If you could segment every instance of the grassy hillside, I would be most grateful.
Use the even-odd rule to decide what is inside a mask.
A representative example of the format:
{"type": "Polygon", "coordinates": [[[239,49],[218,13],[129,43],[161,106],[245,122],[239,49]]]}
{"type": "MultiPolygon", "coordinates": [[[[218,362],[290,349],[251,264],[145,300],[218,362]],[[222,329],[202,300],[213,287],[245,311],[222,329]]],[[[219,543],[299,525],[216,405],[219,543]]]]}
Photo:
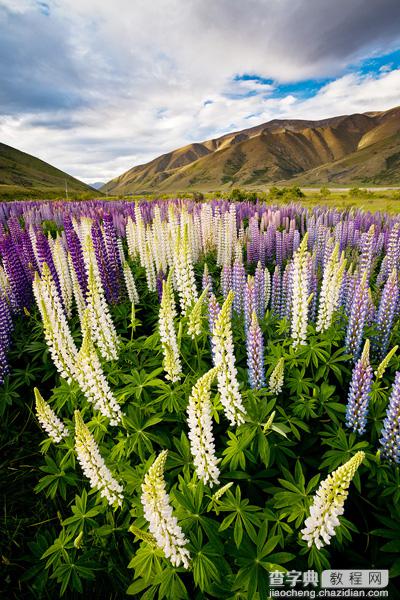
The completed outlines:
{"type": "Polygon", "coordinates": [[[304,185],[331,183],[341,185],[366,184],[393,185],[400,184],[400,107],[388,111],[336,117],[319,121],[289,120],[275,120],[252,128],[181,148],[161,156],[146,164],[134,167],[105,185],[102,190],[112,194],[167,192],[182,190],[196,190],[205,191],[218,189],[227,190],[237,186],[251,188],[278,182],[286,184],[298,183],[304,185]]]}
{"type": "Polygon", "coordinates": [[[94,194],[94,190],[89,186],[49,164],[35,157],[4,144],[0,144],[0,198],[7,199],[32,198],[46,198],[65,197],[65,189],[67,184],[68,192],[71,197],[83,197],[94,194]]]}

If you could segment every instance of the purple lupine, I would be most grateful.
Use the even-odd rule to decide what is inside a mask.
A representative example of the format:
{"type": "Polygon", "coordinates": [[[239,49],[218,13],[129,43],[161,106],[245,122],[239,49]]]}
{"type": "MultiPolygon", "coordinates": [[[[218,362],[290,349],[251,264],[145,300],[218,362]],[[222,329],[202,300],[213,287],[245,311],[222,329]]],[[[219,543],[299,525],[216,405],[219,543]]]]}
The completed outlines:
{"type": "Polygon", "coordinates": [[[367,273],[367,278],[369,279],[371,271],[373,257],[373,253],[375,245],[375,226],[372,224],[368,232],[363,234],[362,239],[362,248],[360,258],[360,275],[367,273]]]}
{"type": "Polygon", "coordinates": [[[254,278],[254,290],[255,310],[257,315],[259,319],[263,319],[265,312],[265,276],[264,269],[262,266],[261,261],[259,261],[256,268],[254,278]]]}
{"type": "Polygon", "coordinates": [[[167,280],[166,274],[164,273],[162,269],[160,269],[157,274],[156,283],[156,288],[159,300],[160,304],[161,303],[163,291],[163,281],[167,280]]]}
{"type": "Polygon", "coordinates": [[[29,307],[33,298],[31,281],[28,278],[20,260],[19,248],[15,246],[10,236],[6,236],[0,243],[0,250],[3,260],[3,265],[9,281],[11,292],[10,301],[14,312],[18,312],[22,311],[24,307],[29,307]]]}
{"type": "Polygon", "coordinates": [[[379,440],[382,450],[381,449],[382,456],[393,462],[398,463],[400,462],[400,371],[396,371],[395,380],[393,385],[385,418],[383,423],[383,427],[380,440],[379,440]]]}
{"type": "Polygon", "coordinates": [[[226,299],[229,293],[232,288],[232,270],[231,266],[227,265],[224,265],[221,272],[221,289],[223,298],[226,299]]]}
{"type": "Polygon", "coordinates": [[[72,224],[71,218],[68,216],[64,221],[64,228],[68,249],[79,286],[81,290],[83,297],[86,297],[87,289],[87,279],[81,243],[79,238],[72,224]]]}
{"type": "Polygon", "coordinates": [[[232,289],[234,293],[233,306],[233,310],[238,314],[242,313],[244,309],[244,289],[246,281],[246,275],[244,265],[240,261],[236,260],[233,266],[232,271],[232,289]]]}
{"type": "Polygon", "coordinates": [[[366,429],[366,422],[371,391],[373,375],[373,371],[369,359],[369,340],[367,340],[361,357],[357,362],[353,370],[349,392],[346,413],[346,425],[356,433],[362,435],[366,429]]]}
{"type": "Polygon", "coordinates": [[[207,263],[205,263],[202,278],[202,290],[204,291],[207,287],[208,286],[209,293],[212,293],[213,289],[213,283],[211,275],[209,272],[207,263]]]}
{"type": "Polygon", "coordinates": [[[38,260],[40,270],[42,270],[43,265],[47,264],[51,274],[52,278],[56,285],[60,298],[62,298],[61,290],[58,275],[54,263],[53,259],[50,245],[49,241],[43,231],[39,229],[35,232],[36,244],[36,249],[38,260]]]}
{"type": "Polygon", "coordinates": [[[91,229],[91,233],[97,266],[100,274],[101,281],[107,302],[111,303],[115,302],[115,290],[113,286],[113,273],[109,270],[106,250],[103,237],[99,223],[96,221],[92,223],[91,229]]]}
{"type": "Polygon", "coordinates": [[[244,289],[244,319],[245,329],[246,335],[251,322],[252,313],[255,309],[255,302],[254,277],[249,275],[246,283],[244,289]]]}
{"type": "Polygon", "coordinates": [[[373,345],[379,357],[382,358],[387,354],[389,344],[389,340],[392,328],[399,296],[399,289],[396,269],[393,269],[382,291],[381,297],[376,317],[376,324],[377,334],[373,341],[373,345]]]}
{"type": "Polygon", "coordinates": [[[264,345],[262,332],[258,322],[256,313],[254,310],[251,317],[251,322],[248,329],[246,338],[247,356],[248,374],[249,384],[252,389],[259,389],[265,386],[264,363],[264,345]]]}
{"type": "Polygon", "coordinates": [[[290,320],[291,316],[291,311],[292,307],[291,303],[292,293],[292,264],[290,261],[286,266],[282,278],[281,292],[280,307],[280,317],[290,320]]]}
{"type": "Polygon", "coordinates": [[[356,288],[352,303],[347,329],[345,343],[346,349],[351,355],[352,353],[355,361],[358,358],[361,347],[362,339],[369,303],[369,290],[365,273],[356,288]]]}
{"type": "Polygon", "coordinates": [[[123,276],[121,260],[116,232],[114,227],[112,215],[109,213],[103,214],[103,225],[104,239],[107,257],[108,257],[108,267],[112,273],[112,288],[115,303],[118,302],[121,292],[121,285],[123,280],[123,276]]]}
{"type": "Polygon", "coordinates": [[[11,334],[13,326],[10,309],[6,299],[4,295],[0,295],[0,384],[4,383],[5,376],[9,373],[9,369],[7,357],[7,352],[10,345],[11,334]]]}
{"type": "Polygon", "coordinates": [[[280,315],[281,290],[281,272],[280,267],[278,264],[275,268],[272,278],[271,295],[271,310],[275,315],[279,317],[280,315]]]}

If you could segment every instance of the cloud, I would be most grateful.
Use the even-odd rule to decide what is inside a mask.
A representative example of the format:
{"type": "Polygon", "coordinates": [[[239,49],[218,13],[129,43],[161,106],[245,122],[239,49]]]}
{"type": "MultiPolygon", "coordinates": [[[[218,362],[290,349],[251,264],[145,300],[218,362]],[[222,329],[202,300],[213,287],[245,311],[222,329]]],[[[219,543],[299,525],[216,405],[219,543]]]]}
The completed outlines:
{"type": "Polygon", "coordinates": [[[95,0],[0,0],[0,56],[0,139],[48,161],[87,181],[110,178],[138,163],[189,142],[203,139],[279,117],[319,118],[341,113],[384,109],[399,103],[399,71],[391,63],[387,69],[362,75],[354,71],[355,65],[365,58],[384,54],[400,45],[400,3],[396,0],[338,0],[334,3],[327,0],[192,0],[188,2],[181,0],[114,0],[111,4],[95,0]],[[309,99],[296,90],[281,94],[280,87],[311,79],[328,81],[316,85],[309,99]]]}

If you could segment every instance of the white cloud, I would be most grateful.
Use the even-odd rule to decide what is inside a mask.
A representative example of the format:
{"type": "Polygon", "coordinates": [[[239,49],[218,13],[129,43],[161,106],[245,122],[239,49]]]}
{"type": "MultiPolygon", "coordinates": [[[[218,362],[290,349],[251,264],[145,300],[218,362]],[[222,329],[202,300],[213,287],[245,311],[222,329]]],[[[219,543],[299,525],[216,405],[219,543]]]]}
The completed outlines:
{"type": "Polygon", "coordinates": [[[115,0],[111,3],[94,0],[58,0],[40,3],[28,0],[0,0],[0,16],[9,27],[9,36],[0,48],[0,52],[8,53],[0,68],[0,106],[4,106],[0,122],[0,140],[31,153],[87,181],[106,180],[139,163],[182,145],[280,117],[319,118],[352,112],[385,109],[400,103],[400,70],[384,70],[374,75],[341,74],[346,66],[370,54],[388,50],[399,38],[396,15],[400,16],[400,6],[397,0],[382,0],[379,6],[372,0],[338,0],[334,3],[323,0],[246,0],[190,0],[134,0],[115,0]],[[280,83],[318,77],[335,78],[308,100],[291,93],[277,98],[276,89],[280,83]],[[254,74],[253,78],[235,80],[235,75],[254,74]],[[275,82],[264,84],[260,77],[275,82]]]}

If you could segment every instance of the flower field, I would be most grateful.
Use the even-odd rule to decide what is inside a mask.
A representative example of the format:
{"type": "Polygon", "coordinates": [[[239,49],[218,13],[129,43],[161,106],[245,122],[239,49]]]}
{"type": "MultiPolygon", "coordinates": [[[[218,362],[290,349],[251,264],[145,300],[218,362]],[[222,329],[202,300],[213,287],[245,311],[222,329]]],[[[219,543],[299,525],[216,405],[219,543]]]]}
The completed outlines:
{"type": "Polygon", "coordinates": [[[6,598],[78,598],[85,594],[92,598],[197,599],[268,599],[272,583],[283,572],[299,578],[309,572],[309,587],[316,585],[310,574],[336,568],[390,569],[392,591],[400,571],[400,385],[399,318],[400,217],[359,211],[243,202],[166,200],[150,202],[22,202],[0,204],[0,412],[2,419],[2,557],[6,598]]]}

